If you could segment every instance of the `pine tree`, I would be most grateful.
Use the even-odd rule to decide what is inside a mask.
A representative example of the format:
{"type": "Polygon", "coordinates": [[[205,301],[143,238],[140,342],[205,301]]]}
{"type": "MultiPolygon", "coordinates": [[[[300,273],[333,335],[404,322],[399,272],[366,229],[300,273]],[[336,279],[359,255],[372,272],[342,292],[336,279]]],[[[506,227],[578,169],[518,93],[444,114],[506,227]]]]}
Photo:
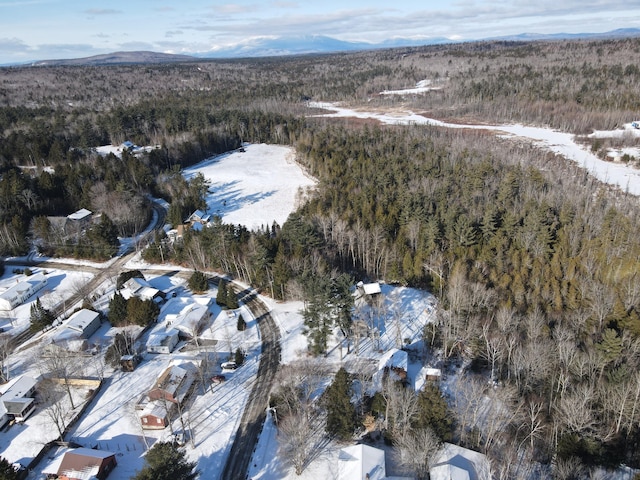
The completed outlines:
{"type": "Polygon", "coordinates": [[[237,324],[237,330],[240,331],[245,331],[246,329],[246,323],[241,313],[238,317],[237,324]]]}
{"type": "Polygon", "coordinates": [[[227,290],[227,285],[225,280],[221,279],[220,280],[218,284],[218,289],[216,297],[216,303],[220,306],[226,306],[227,304],[227,299],[228,295],[227,290]]]}
{"type": "Polygon", "coordinates": [[[15,468],[6,458],[0,457],[0,480],[18,480],[23,477],[23,473],[15,468]]]}
{"type": "Polygon", "coordinates": [[[46,327],[52,324],[56,317],[47,309],[42,306],[39,297],[35,303],[31,305],[30,312],[30,319],[31,323],[30,327],[32,331],[36,332],[41,330],[46,327]]]}
{"type": "Polygon", "coordinates": [[[326,430],[330,435],[334,435],[340,439],[347,440],[351,438],[355,430],[356,424],[356,411],[354,406],[351,402],[352,390],[352,381],[348,373],[344,368],[340,368],[335,377],[333,382],[326,390],[323,401],[327,412],[326,430]]]}
{"type": "Polygon", "coordinates": [[[245,356],[244,354],[240,348],[238,348],[235,352],[234,359],[235,363],[239,366],[243,364],[244,362],[245,356]]]}
{"type": "Polygon", "coordinates": [[[198,271],[194,271],[188,281],[188,287],[195,293],[205,293],[208,289],[208,280],[206,276],[203,272],[198,271]]]}
{"type": "Polygon", "coordinates": [[[452,416],[448,409],[446,401],[437,385],[429,383],[425,387],[420,393],[418,397],[418,414],[415,422],[414,427],[419,428],[430,428],[437,436],[441,441],[450,441],[452,436],[452,416]]]}
{"type": "Polygon", "coordinates": [[[133,480],[195,480],[199,472],[195,470],[196,462],[187,462],[184,450],[172,443],[166,442],[156,442],[152,448],[147,453],[145,459],[145,465],[143,469],[137,473],[133,480]]]}
{"type": "Polygon", "coordinates": [[[227,289],[227,297],[226,306],[230,309],[234,310],[239,308],[239,304],[238,301],[237,296],[233,290],[233,288],[229,286],[227,289]]]}
{"type": "Polygon", "coordinates": [[[123,296],[119,292],[115,292],[115,293],[109,304],[108,319],[112,326],[120,326],[126,324],[127,312],[127,302],[123,296]]]}

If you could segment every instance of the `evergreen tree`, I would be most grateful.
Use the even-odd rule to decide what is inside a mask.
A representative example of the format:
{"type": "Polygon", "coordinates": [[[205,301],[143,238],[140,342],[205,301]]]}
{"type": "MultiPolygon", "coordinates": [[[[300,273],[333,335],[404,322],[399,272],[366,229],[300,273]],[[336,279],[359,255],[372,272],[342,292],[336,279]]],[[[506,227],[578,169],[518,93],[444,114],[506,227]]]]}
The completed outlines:
{"type": "Polygon", "coordinates": [[[328,336],[331,330],[332,320],[332,313],[330,304],[331,296],[331,288],[330,281],[326,276],[309,276],[306,277],[303,281],[306,302],[302,313],[304,318],[305,332],[309,341],[309,348],[314,355],[326,353],[328,336]]]}
{"type": "Polygon", "coordinates": [[[225,280],[221,279],[220,280],[218,284],[218,289],[216,297],[216,303],[220,306],[226,306],[227,304],[227,299],[228,295],[227,290],[227,285],[225,280]]]}
{"type": "Polygon", "coordinates": [[[25,477],[22,476],[23,472],[16,469],[6,458],[0,457],[0,480],[18,480],[25,477]]]}
{"type": "Polygon", "coordinates": [[[245,331],[246,329],[246,323],[241,313],[238,317],[237,324],[237,330],[240,331],[245,331]]]}
{"type": "Polygon", "coordinates": [[[235,352],[234,359],[235,363],[239,366],[243,364],[244,362],[245,356],[244,354],[240,348],[238,348],[235,352]]]}
{"type": "Polygon", "coordinates": [[[114,295],[109,304],[108,319],[112,326],[118,326],[126,324],[127,312],[127,302],[123,296],[118,292],[116,291],[114,295]]]}
{"type": "Polygon", "coordinates": [[[205,293],[208,289],[208,280],[206,276],[203,272],[198,271],[194,271],[188,281],[188,287],[195,293],[205,293]]]}
{"type": "Polygon", "coordinates": [[[31,305],[30,314],[31,330],[35,332],[39,331],[48,326],[52,324],[56,317],[47,309],[42,306],[39,298],[31,305]]]}
{"type": "Polygon", "coordinates": [[[127,309],[126,316],[129,324],[134,324],[142,326],[146,326],[157,320],[160,310],[157,304],[152,300],[143,300],[137,297],[131,297],[127,302],[127,309]]]}
{"type": "Polygon", "coordinates": [[[227,299],[226,306],[230,309],[234,310],[239,308],[239,305],[237,297],[231,286],[228,286],[227,291],[227,299]]]}
{"type": "Polygon", "coordinates": [[[356,413],[355,406],[351,403],[352,389],[352,381],[348,373],[344,368],[340,368],[335,377],[333,382],[327,389],[323,398],[323,402],[327,412],[326,430],[330,435],[334,435],[342,440],[347,440],[351,438],[356,428],[356,413]]]}
{"type": "Polygon", "coordinates": [[[199,471],[195,470],[196,462],[187,462],[184,450],[172,443],[166,442],[156,442],[152,448],[146,454],[144,468],[136,474],[133,480],[196,480],[199,471]]]}
{"type": "Polygon", "coordinates": [[[437,436],[442,441],[450,441],[452,437],[452,415],[449,411],[446,401],[437,385],[428,382],[418,396],[418,414],[413,427],[420,428],[424,428],[429,427],[437,436]]]}

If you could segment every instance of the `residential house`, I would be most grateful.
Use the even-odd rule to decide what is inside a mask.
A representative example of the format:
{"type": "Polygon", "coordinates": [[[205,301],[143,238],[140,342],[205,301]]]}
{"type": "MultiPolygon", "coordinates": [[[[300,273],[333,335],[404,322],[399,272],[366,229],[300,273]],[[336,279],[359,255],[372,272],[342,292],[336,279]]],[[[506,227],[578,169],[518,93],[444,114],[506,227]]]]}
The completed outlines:
{"type": "Polygon", "coordinates": [[[405,351],[397,349],[391,349],[382,356],[378,363],[378,370],[373,377],[373,384],[377,390],[381,390],[385,379],[390,378],[392,381],[407,382],[408,360],[408,353],[405,351]]]}
{"type": "Polygon", "coordinates": [[[30,297],[42,289],[47,285],[47,277],[43,274],[39,273],[30,276],[9,288],[0,294],[0,310],[9,311],[25,302],[30,297]]]}
{"type": "Polygon", "coordinates": [[[35,410],[35,401],[34,397],[38,380],[32,377],[23,375],[16,379],[0,398],[8,416],[18,421],[25,421],[35,410]]]}
{"type": "Polygon", "coordinates": [[[385,451],[363,444],[346,447],[340,450],[338,458],[338,480],[384,480],[386,477],[385,460],[385,451]]]}
{"type": "Polygon", "coordinates": [[[93,479],[104,480],[117,465],[116,454],[111,452],[86,448],[79,448],[65,452],[57,472],[58,479],[63,480],[84,480],[93,479]]]}
{"type": "Polygon", "coordinates": [[[177,404],[182,403],[191,390],[195,379],[195,365],[188,363],[178,366],[176,365],[168,367],[158,378],[154,384],[153,388],[147,393],[150,400],[155,400],[166,401],[177,404]]]}
{"type": "Polygon", "coordinates": [[[206,213],[201,210],[196,210],[188,218],[187,222],[191,224],[192,226],[197,223],[203,226],[208,225],[211,220],[211,215],[206,213]]]}
{"type": "Polygon", "coordinates": [[[87,340],[98,330],[101,324],[99,313],[88,309],[82,309],[72,315],[59,332],[54,336],[48,349],[53,350],[58,347],[71,351],[82,351],[88,349],[88,344],[87,340]]]}
{"type": "Polygon", "coordinates": [[[489,462],[486,456],[478,452],[471,450],[449,443],[444,443],[441,449],[434,458],[429,474],[431,480],[491,480],[492,476],[489,462]]]}
{"type": "Polygon", "coordinates": [[[140,421],[143,429],[164,429],[169,423],[172,417],[191,392],[195,379],[195,366],[190,363],[185,363],[177,366],[168,367],[158,378],[153,387],[136,405],[136,409],[140,410],[140,421]]]}
{"type": "Polygon", "coordinates": [[[144,278],[134,277],[126,281],[123,285],[121,293],[125,299],[127,299],[134,296],[146,301],[151,300],[155,301],[157,303],[162,303],[165,297],[165,293],[151,286],[144,278]]]}
{"type": "Polygon", "coordinates": [[[172,352],[179,341],[179,332],[176,328],[171,328],[164,331],[152,332],[147,340],[146,349],[148,353],[162,353],[167,354],[172,352]]]}
{"type": "Polygon", "coordinates": [[[183,298],[173,298],[167,304],[164,309],[164,327],[178,329],[181,339],[191,339],[199,334],[203,328],[207,325],[211,318],[211,314],[209,307],[211,302],[211,298],[199,298],[194,301],[189,301],[183,298]]]}
{"type": "Polygon", "coordinates": [[[83,232],[92,224],[93,213],[85,208],[83,208],[67,216],[67,220],[64,226],[65,239],[74,238],[78,241],[83,232]]]}

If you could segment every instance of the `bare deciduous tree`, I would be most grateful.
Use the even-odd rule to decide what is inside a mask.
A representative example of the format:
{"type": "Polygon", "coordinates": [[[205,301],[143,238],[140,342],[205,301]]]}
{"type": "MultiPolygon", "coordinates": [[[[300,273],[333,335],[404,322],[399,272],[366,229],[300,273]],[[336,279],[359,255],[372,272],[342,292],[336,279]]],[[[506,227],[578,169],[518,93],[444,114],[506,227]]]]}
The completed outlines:
{"type": "Polygon", "coordinates": [[[432,465],[434,458],[440,447],[440,443],[437,437],[430,428],[426,427],[415,431],[410,431],[398,438],[394,443],[397,450],[398,463],[404,467],[418,480],[425,480],[429,478],[429,471],[432,465]]]}

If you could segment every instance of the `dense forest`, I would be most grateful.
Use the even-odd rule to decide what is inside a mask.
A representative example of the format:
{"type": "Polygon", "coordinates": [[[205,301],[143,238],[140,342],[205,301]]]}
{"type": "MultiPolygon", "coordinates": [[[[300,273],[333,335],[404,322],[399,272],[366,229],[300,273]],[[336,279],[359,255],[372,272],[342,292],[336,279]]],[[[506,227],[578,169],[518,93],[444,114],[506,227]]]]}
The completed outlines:
{"type": "MultiPolygon", "coordinates": [[[[197,270],[217,269],[254,285],[278,299],[303,299],[311,353],[324,353],[330,328],[337,323],[351,336],[349,288],[354,278],[369,278],[428,288],[439,297],[438,323],[427,327],[424,340],[450,365],[468,365],[467,380],[450,402],[455,421],[442,427],[443,419],[410,421],[408,429],[427,423],[442,438],[451,439],[489,454],[499,478],[528,478],[535,465],[552,465],[555,478],[583,478],[594,465],[639,467],[640,421],[640,213],[637,199],[604,185],[564,159],[529,145],[475,131],[412,126],[381,126],[371,122],[314,118],[306,100],[338,101],[380,109],[406,108],[450,121],[479,122],[519,122],[549,126],[578,134],[631,122],[640,105],[638,56],[640,38],[591,42],[481,43],[330,55],[141,66],[0,68],[0,254],[25,253],[33,241],[41,250],[58,255],[113,255],[114,237],[143,229],[150,215],[149,194],[170,201],[169,220],[176,225],[202,203],[208,187],[201,177],[186,182],[180,168],[252,141],[295,146],[299,161],[320,182],[311,199],[283,225],[270,225],[257,232],[219,221],[201,232],[188,232],[181,243],[171,244],[159,236],[145,254],[147,260],[179,262],[197,270]],[[48,219],[82,208],[103,214],[93,233],[80,241],[57,238],[48,219]],[[98,156],[93,147],[127,141],[159,147],[144,155],[98,156]],[[418,96],[381,96],[381,90],[408,87],[426,78],[439,88],[418,96]],[[475,420],[482,396],[493,397],[495,422],[480,427],[475,420]]],[[[382,398],[353,415],[390,411],[382,398]]],[[[623,138],[616,145],[635,145],[635,138],[623,138]]],[[[389,438],[401,441],[399,431],[390,427],[389,438]]],[[[608,141],[599,141],[592,149],[605,149],[608,141]]],[[[425,405],[438,403],[431,391],[425,405]]]]}

